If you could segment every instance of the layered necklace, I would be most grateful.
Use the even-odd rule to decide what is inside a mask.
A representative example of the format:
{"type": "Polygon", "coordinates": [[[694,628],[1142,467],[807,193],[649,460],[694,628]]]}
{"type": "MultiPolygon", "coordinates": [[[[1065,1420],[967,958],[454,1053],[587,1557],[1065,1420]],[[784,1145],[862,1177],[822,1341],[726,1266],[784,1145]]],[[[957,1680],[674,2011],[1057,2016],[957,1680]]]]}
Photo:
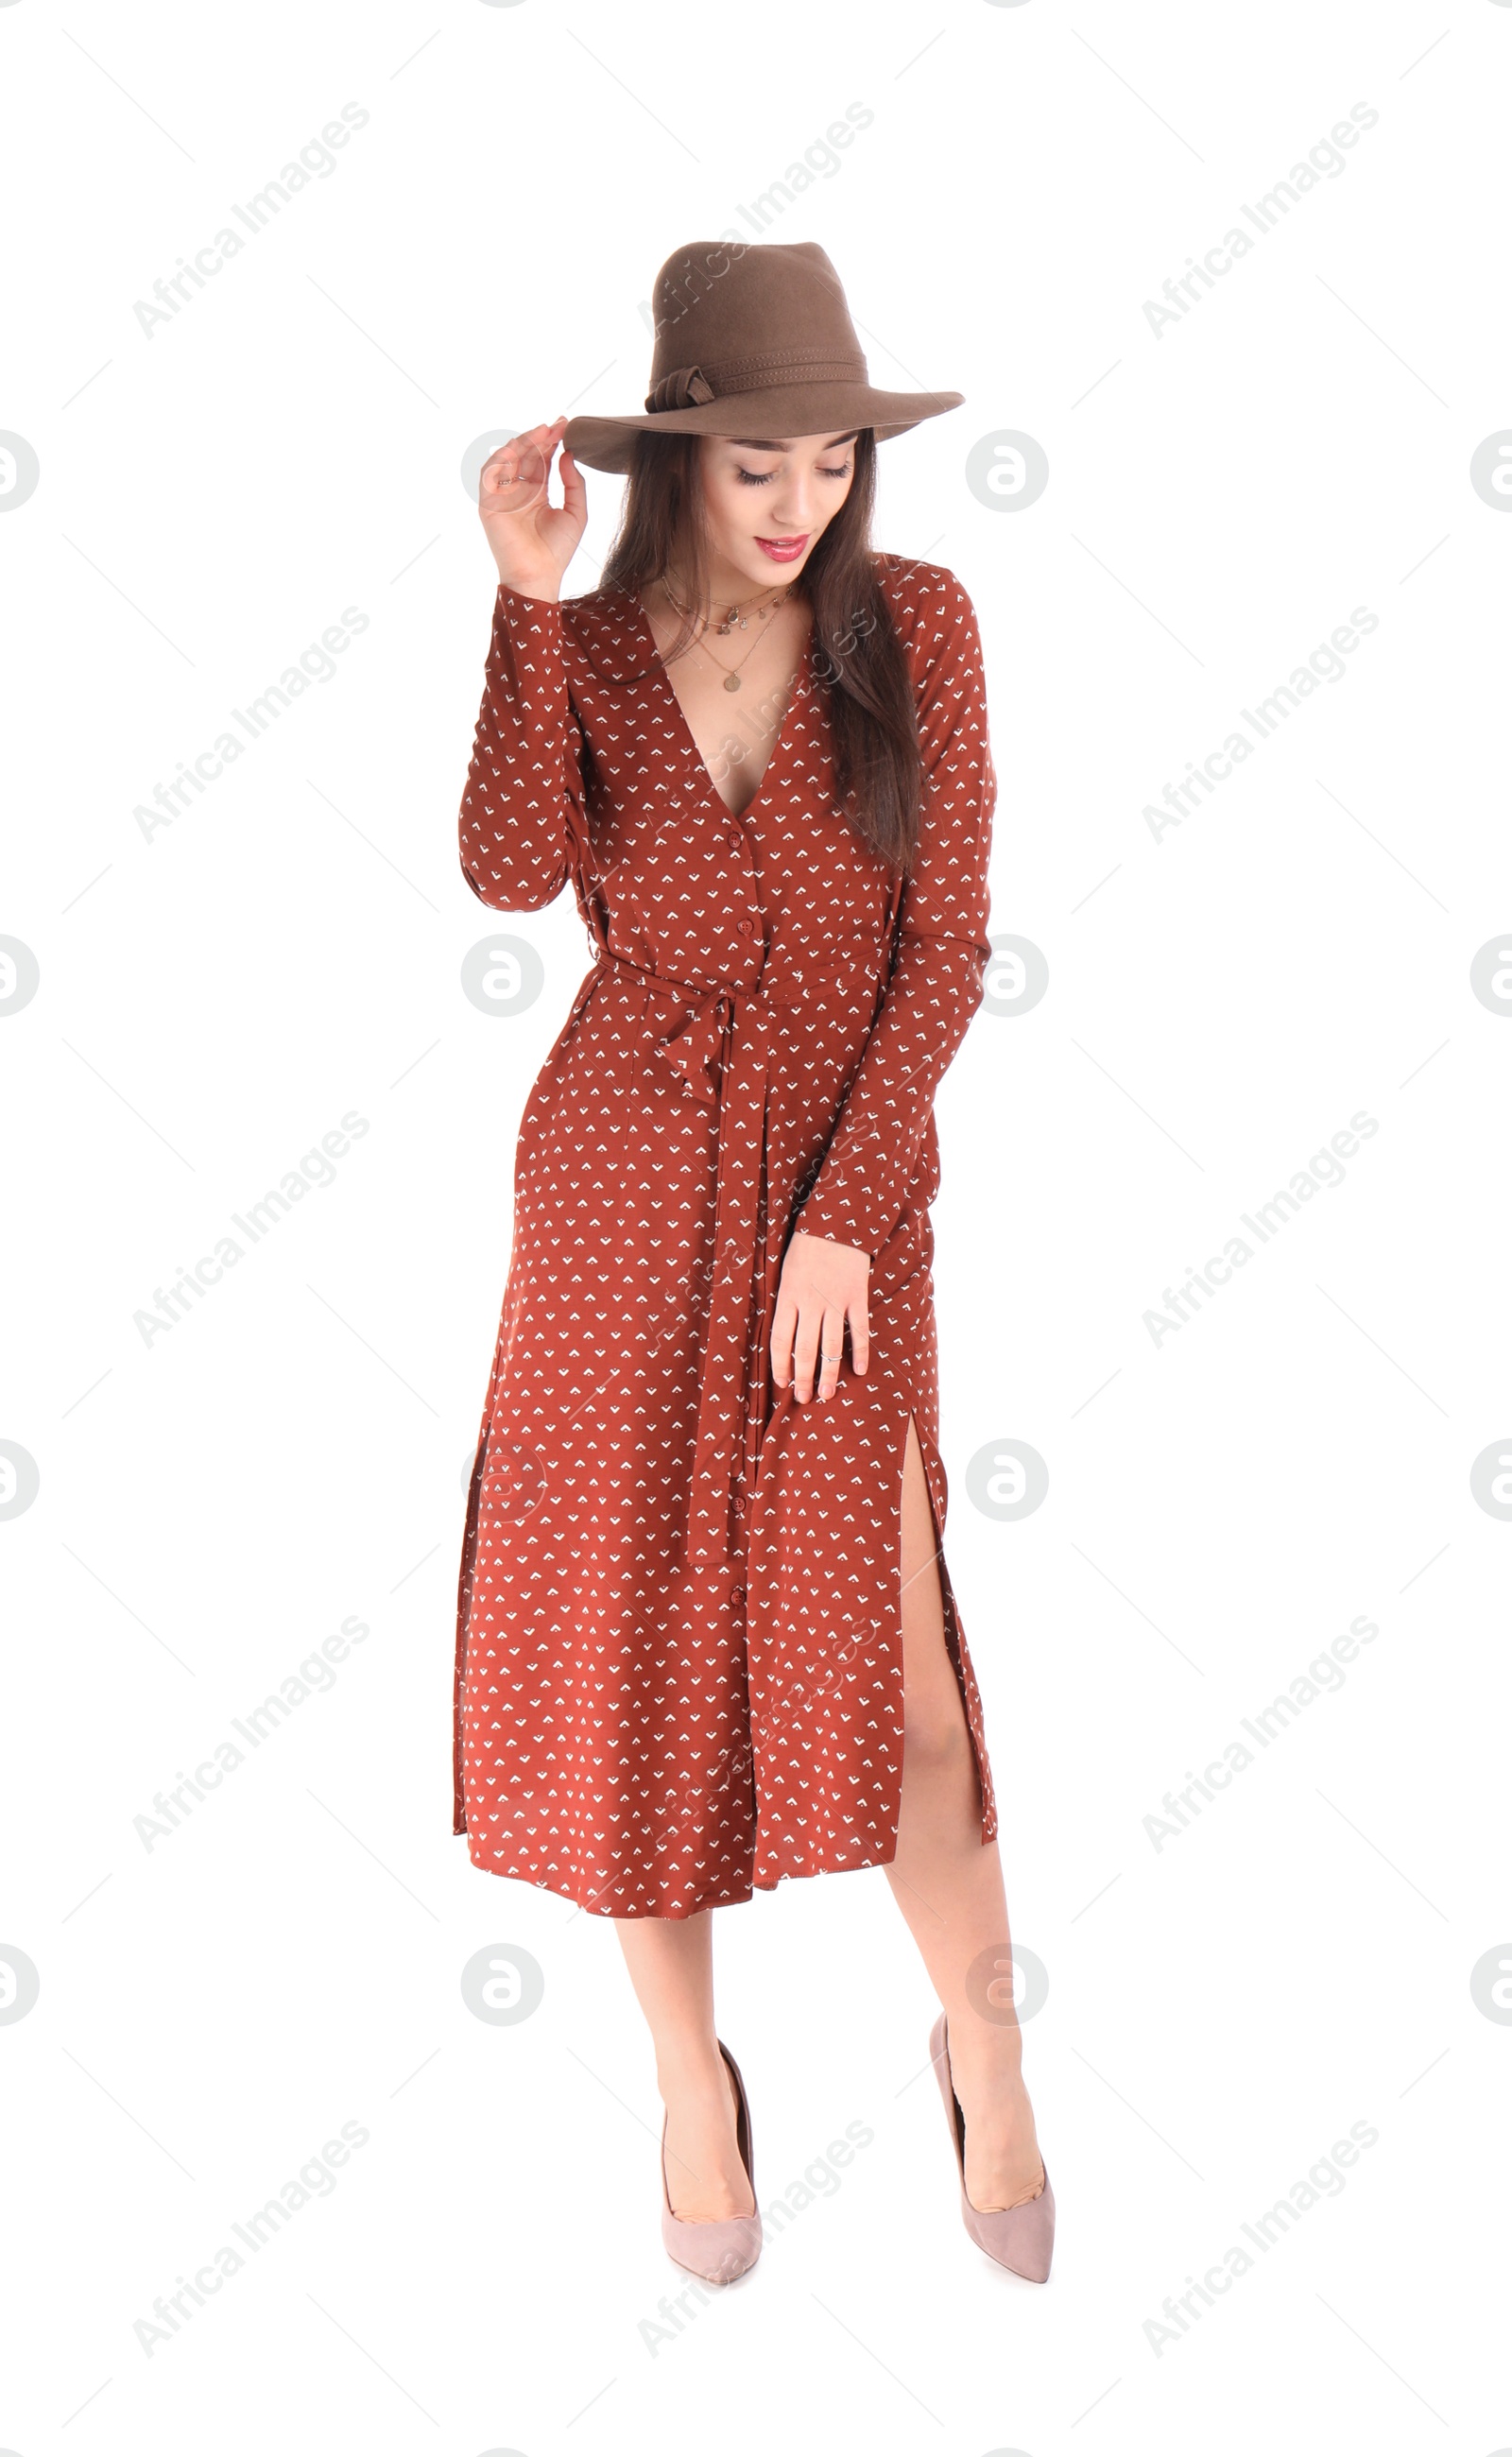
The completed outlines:
{"type": "MultiPolygon", "coordinates": [[[[714,620],[713,610],[697,617],[700,627],[700,641],[712,630],[720,636],[752,628],[752,608],[757,628],[750,646],[737,661],[735,668],[724,670],[723,689],[730,693],[741,690],[740,670],[758,645],[762,632],[759,627],[794,593],[797,584],[792,582],[775,595],[761,589],[746,600],[728,605],[721,619],[714,620]]],[[[660,585],[670,604],[681,618],[687,619],[692,609],[682,605],[663,576],[660,585]]],[[[723,661],[712,659],[717,666],[723,661]]]]}

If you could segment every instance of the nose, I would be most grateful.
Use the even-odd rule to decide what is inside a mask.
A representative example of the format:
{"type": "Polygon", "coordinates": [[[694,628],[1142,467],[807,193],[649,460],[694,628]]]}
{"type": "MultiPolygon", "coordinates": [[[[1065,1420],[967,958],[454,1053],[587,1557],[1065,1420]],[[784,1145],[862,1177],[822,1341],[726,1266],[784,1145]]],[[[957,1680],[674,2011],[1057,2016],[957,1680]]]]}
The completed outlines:
{"type": "Polygon", "coordinates": [[[771,537],[791,537],[809,533],[818,524],[817,489],[811,476],[795,472],[779,484],[779,496],[770,526],[764,528],[761,534],[771,537]]]}

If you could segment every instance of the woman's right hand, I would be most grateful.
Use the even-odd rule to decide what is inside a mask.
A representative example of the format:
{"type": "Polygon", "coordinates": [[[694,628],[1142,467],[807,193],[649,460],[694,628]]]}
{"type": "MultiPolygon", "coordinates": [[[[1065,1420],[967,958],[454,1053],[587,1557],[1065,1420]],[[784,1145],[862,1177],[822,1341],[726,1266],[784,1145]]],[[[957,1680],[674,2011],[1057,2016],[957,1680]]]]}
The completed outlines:
{"type": "Polygon", "coordinates": [[[528,429],[495,451],[484,465],[480,481],[479,511],[502,583],[525,596],[558,601],[561,581],[587,524],[587,492],[572,454],[564,446],[560,463],[564,498],[561,507],[550,506],[547,490],[550,465],[568,420],[562,416],[550,423],[528,429]]]}

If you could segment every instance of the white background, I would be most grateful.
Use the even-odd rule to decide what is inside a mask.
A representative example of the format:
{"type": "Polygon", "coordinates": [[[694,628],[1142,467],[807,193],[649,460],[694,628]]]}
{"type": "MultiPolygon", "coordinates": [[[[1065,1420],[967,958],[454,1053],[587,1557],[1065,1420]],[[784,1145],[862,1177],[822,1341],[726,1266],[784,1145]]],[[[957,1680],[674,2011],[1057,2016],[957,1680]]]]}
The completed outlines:
{"type": "MultiPolygon", "coordinates": [[[[37,1461],[38,1498],[0,1527],[7,1583],[3,1939],[40,1972],[35,2010],[0,2033],[7,2125],[0,2441],[25,2457],[178,2447],[553,2452],[690,2447],[1061,2452],[1350,2447],[1483,2456],[1512,2442],[1504,2350],[1507,2028],[1473,2001],[1471,1969],[1507,1937],[1507,1524],[1473,1497],[1471,1462],[1509,1435],[1505,1017],[1472,995],[1471,959],[1509,924],[1505,733],[1509,520],[1471,487],[1471,452],[1512,421],[1505,266],[1512,9],[1491,0],[1286,0],[1258,13],[958,0],[843,11],[444,0],[223,11],[0,5],[7,174],[4,426],[35,448],[39,485],[1,521],[12,828],[0,928],[35,953],[41,986],[3,1033],[11,1240],[2,1435],[37,1461]],[[474,438],[570,410],[640,405],[653,271],[678,243],[731,228],[854,102],[874,115],[830,173],[767,205],[769,238],[818,238],[839,268],[878,382],[960,388],[966,406],[884,446],[877,543],[953,568],[981,612],[1000,788],[992,926],[1044,951],[1050,989],[1029,1015],[979,1017],[942,1086],[938,1270],[950,1562],[985,1698],[1015,1932],[1050,1974],[1025,2056],[1061,2220],[1051,2284],[1019,2286],[968,2244],[925,2041],[934,2006],[880,1870],[786,1887],[719,1919],[720,2022],[752,2088],[758,2196],[769,2211],[853,2121],[876,2138],[778,2231],[755,2273],[650,2344],[641,2325],[687,2283],[660,2254],[652,2057],[609,1925],[473,1869],[450,1827],[453,1615],[464,1490],[503,1292],[517,1117],[588,958],[571,903],[508,923],[543,955],[544,995],[511,1022],[467,1003],[459,969],[494,923],[461,879],[454,838],[494,579],[458,469],[474,438]],[[370,1628],[337,1678],[150,1851],[133,1824],[349,1615],[370,1628]],[[145,1343],[133,1317],[351,1109],[369,1132],[177,1327],[145,1343]],[[1158,1851],[1143,1823],[1357,1616],[1380,1634],[1232,1786],[1158,1851]],[[369,122],[268,228],[149,339],[133,309],[350,102],[369,122]],[[148,839],[134,813],[351,606],[368,629],[190,810],[148,839]],[[149,2356],[134,2330],[347,2121],[370,2135],[336,2182],[149,2356]],[[1142,814],[1361,606],[1377,628],[1184,825],[1156,838],[1142,814]],[[1363,1109],[1377,1133],[1193,1319],[1156,1345],[1142,1317],[1363,1109]],[[1144,2328],[1358,2121],[1380,2138],[1222,2301],[1157,2354],[1144,2328]],[[1160,339],[1143,309],[1360,102],[1377,124],[1160,339]],[[490,1943],[528,1948],[547,1983],[528,2022],[489,2028],[463,2003],[461,1967],[490,1943]],[[1010,1438],[1047,1461],[1048,1498],[1018,1522],[975,1508],[965,1463],[1010,1438]],[[1005,429],[1040,442],[1050,484],[1020,513],[972,495],[966,455],[1005,429]]],[[[590,526],[569,588],[592,588],[620,489],[590,474],[590,526]]]]}

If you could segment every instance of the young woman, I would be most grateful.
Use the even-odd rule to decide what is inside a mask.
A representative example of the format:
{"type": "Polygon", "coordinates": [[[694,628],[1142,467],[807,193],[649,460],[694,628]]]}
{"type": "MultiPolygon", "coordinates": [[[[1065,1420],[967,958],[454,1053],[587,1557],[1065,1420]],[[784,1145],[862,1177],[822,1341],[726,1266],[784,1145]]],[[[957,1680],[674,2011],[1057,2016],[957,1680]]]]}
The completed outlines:
{"type": "Polygon", "coordinates": [[[994,780],[976,615],[949,570],[871,549],[876,445],[962,399],[874,389],[833,267],[818,246],[693,244],[657,275],[652,382],[644,415],[555,421],[515,437],[483,469],[479,508],[501,580],[459,838],[464,876],[489,907],[538,910],[570,882],[595,958],[528,1100],[516,1149],[513,1247],[465,1530],[458,1615],[454,1825],[479,1869],[536,1883],[614,1921],[653,2041],[663,2104],[663,2236],[674,2260],[721,2282],[752,2265],[761,2243],[745,2086],[715,2026],[711,1914],[787,1877],[882,1864],[942,2005],[931,2040],[969,2233],[1004,2267],[1046,2277],[1055,2210],[1023,2082],[994,1798],[976,1683],[943,1558],[929,1207],[940,1181],[932,1096],[982,997],[994,780]],[[587,521],[579,461],[630,477],[621,525],[597,589],[563,602],[560,588],[587,521]],[[560,445],[561,504],[547,484],[560,445]]]}

